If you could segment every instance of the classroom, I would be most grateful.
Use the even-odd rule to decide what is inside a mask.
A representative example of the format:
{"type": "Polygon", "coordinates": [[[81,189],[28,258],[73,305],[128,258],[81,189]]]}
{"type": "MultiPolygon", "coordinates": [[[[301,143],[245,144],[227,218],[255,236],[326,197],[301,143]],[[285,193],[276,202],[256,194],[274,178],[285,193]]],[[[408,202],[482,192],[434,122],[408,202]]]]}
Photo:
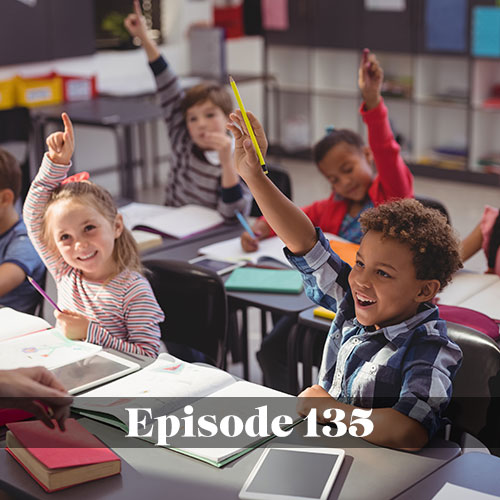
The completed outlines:
{"type": "Polygon", "coordinates": [[[2,0],[0,14],[0,207],[0,500],[57,498],[298,499],[486,499],[500,497],[500,73],[500,0],[2,0]]]}

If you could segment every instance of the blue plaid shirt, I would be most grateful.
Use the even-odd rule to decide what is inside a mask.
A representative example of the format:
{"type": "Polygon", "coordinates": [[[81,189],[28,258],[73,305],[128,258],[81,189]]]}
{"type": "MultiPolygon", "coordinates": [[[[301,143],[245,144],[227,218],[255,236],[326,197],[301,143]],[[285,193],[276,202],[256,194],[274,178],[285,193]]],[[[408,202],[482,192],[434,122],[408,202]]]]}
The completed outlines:
{"type": "Polygon", "coordinates": [[[373,326],[365,327],[358,322],[355,316],[354,302],[348,282],[351,267],[334,253],[321,230],[317,229],[319,240],[310,252],[301,258],[284,249],[288,259],[302,274],[308,297],[319,305],[338,312],[327,336],[319,376],[319,384],[333,397],[342,402],[365,408],[391,407],[421,423],[432,437],[446,420],[442,416],[450,400],[452,391],[452,381],[461,363],[462,354],[460,348],[447,337],[445,320],[440,320],[437,307],[429,303],[423,304],[416,315],[403,322],[376,330],[373,326]]]}

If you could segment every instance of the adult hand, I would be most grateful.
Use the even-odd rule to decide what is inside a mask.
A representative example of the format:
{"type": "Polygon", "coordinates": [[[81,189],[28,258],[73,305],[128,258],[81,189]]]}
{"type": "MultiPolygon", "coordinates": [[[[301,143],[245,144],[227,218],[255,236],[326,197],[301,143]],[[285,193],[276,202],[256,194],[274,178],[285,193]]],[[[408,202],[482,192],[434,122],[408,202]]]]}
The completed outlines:
{"type": "Polygon", "coordinates": [[[69,117],[65,112],[61,115],[64,125],[64,132],[56,132],[49,135],[46,141],[48,148],[48,154],[50,159],[55,163],[63,165],[69,165],[74,151],[74,133],[72,123],[69,117]]]}
{"type": "Polygon", "coordinates": [[[49,370],[43,367],[34,367],[30,368],[21,368],[13,370],[0,370],[0,406],[7,408],[17,407],[32,413],[50,428],[55,428],[51,418],[56,420],[60,429],[65,430],[64,421],[69,415],[69,407],[73,400],[64,387],[49,370]]]}
{"type": "Polygon", "coordinates": [[[87,330],[90,322],[88,318],[76,312],[65,310],[61,311],[55,310],[54,314],[57,320],[57,325],[58,327],[66,337],[72,340],[85,340],[87,336],[87,330]]]}

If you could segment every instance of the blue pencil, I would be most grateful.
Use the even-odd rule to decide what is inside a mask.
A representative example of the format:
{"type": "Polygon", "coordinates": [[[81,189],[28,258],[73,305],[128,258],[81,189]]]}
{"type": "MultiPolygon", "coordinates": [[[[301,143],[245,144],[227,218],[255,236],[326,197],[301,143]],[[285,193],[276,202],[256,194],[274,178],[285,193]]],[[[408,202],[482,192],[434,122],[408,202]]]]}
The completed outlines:
{"type": "Polygon", "coordinates": [[[238,211],[236,211],[236,215],[240,223],[241,224],[245,231],[249,233],[251,237],[255,239],[256,237],[250,226],[243,215],[238,211]]]}

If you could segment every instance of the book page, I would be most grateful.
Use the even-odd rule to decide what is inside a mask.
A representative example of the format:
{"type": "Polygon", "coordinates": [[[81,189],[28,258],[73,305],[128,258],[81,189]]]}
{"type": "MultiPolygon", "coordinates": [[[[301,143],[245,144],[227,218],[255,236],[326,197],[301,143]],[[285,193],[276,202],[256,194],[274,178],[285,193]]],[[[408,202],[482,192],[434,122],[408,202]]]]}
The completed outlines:
{"type": "Polygon", "coordinates": [[[22,367],[42,366],[51,369],[74,362],[92,355],[102,350],[102,347],[91,343],[79,341],[73,341],[65,337],[61,332],[56,329],[50,329],[6,341],[1,344],[0,364],[3,369],[12,369],[22,367]]]}
{"type": "MultiPolygon", "coordinates": [[[[451,282],[437,296],[439,300],[438,304],[470,307],[464,304],[483,290],[500,281],[499,276],[492,274],[482,274],[464,271],[458,271],[453,277],[451,282]]],[[[497,300],[497,309],[498,307],[498,298],[497,300]]],[[[470,309],[476,309],[472,307],[470,309]]]]}
{"type": "Polygon", "coordinates": [[[125,226],[130,230],[139,225],[145,225],[151,219],[162,217],[174,210],[176,208],[155,204],[149,204],[132,202],[122,207],[118,210],[123,216],[125,226]]]}
{"type": "Polygon", "coordinates": [[[50,324],[42,318],[17,311],[8,307],[0,308],[0,341],[5,340],[51,328],[50,324]]]}

